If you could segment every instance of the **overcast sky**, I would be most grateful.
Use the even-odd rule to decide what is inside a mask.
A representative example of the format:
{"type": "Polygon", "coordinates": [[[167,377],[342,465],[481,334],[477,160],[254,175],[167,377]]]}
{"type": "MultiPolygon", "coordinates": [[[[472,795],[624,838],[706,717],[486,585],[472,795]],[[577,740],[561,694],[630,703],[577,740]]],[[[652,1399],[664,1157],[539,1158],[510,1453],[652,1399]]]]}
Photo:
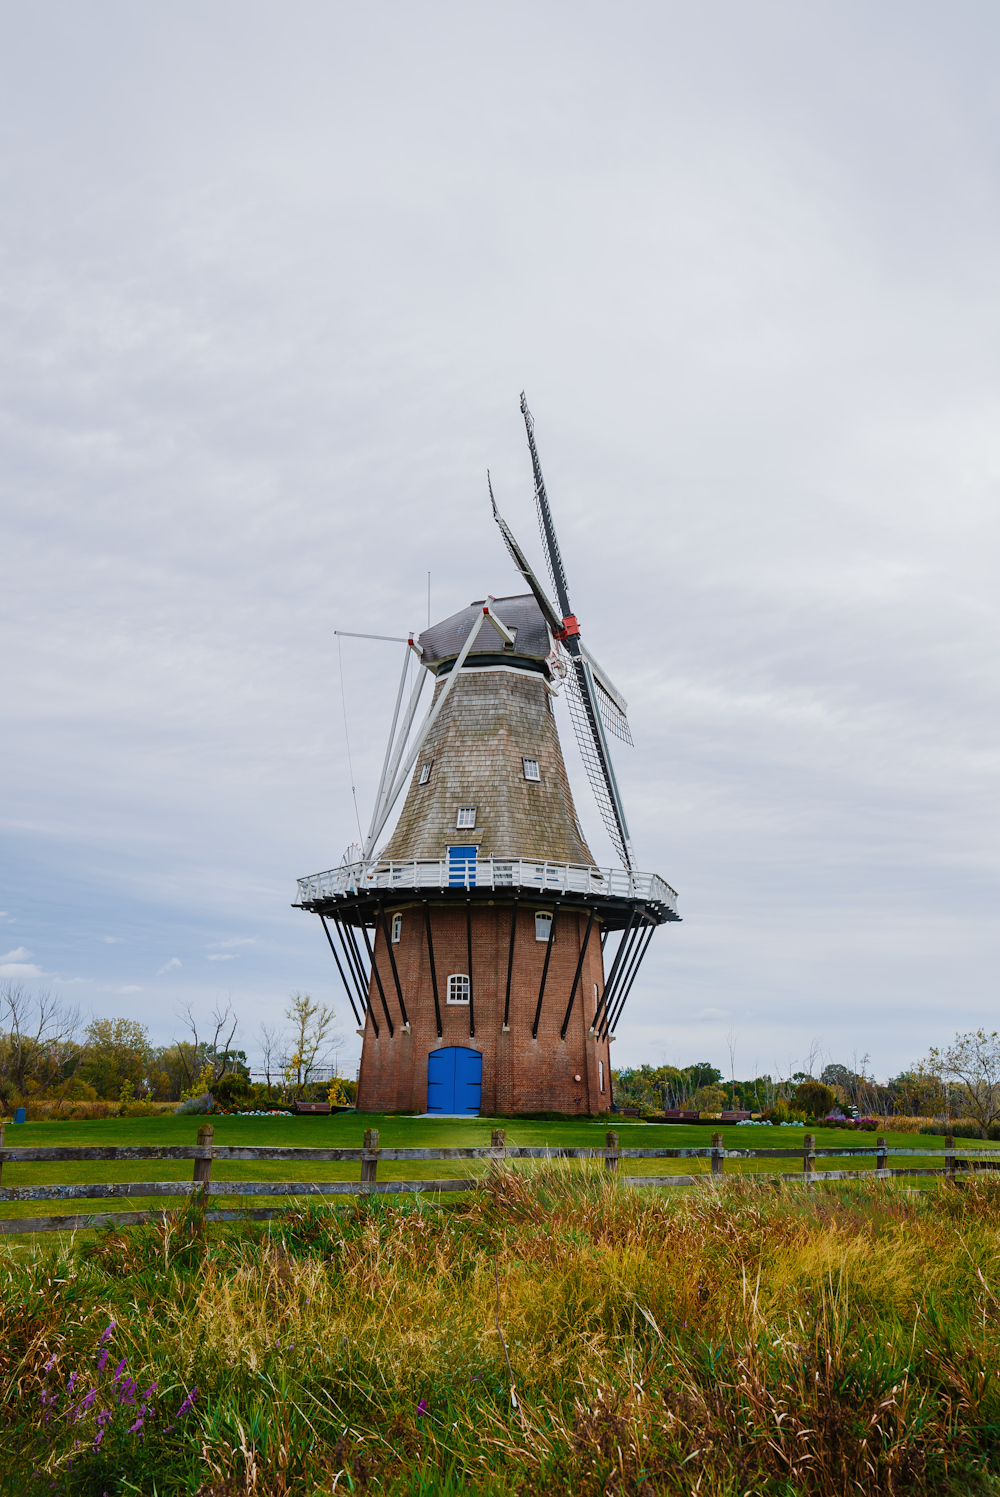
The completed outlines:
{"type": "MultiPolygon", "coordinates": [[[[959,1029],[997,1023],[997,583],[1000,357],[1000,15],[990,3],[516,3],[100,3],[0,4],[0,420],[2,756],[1,972],[59,988],[90,1013],[135,1016],[161,1041],[178,1032],[175,1008],[232,993],[246,1041],[301,988],[349,1013],[316,919],[291,908],[295,877],[332,866],[357,837],[335,628],[394,634],[425,624],[427,570],[437,619],[482,596],[523,590],[489,515],[486,467],[506,518],[541,567],[518,392],[525,388],[583,637],[628,697],[635,747],[616,752],[638,863],[676,886],[685,923],[660,930],[620,1025],[616,1062],[711,1060],[738,1073],[797,1069],[815,1041],[835,1061],[869,1053],[880,1076],[898,1070],[959,1029]]],[[[393,645],[343,641],[343,692],[358,801],[366,827],[400,665],[393,645]]],[[[594,854],[612,862],[561,705],[563,746],[594,854]]],[[[360,1044],[345,1021],[348,1074],[360,1044]]]]}

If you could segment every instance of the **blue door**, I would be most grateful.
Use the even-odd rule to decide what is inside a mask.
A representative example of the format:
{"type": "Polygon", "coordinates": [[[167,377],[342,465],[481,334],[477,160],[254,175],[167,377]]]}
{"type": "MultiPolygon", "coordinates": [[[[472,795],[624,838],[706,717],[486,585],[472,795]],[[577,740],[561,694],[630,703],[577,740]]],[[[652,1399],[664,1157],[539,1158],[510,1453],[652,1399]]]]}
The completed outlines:
{"type": "Polygon", "coordinates": [[[476,865],[478,853],[478,846],[448,846],[449,886],[470,886],[476,885],[476,865]]]}
{"type": "Polygon", "coordinates": [[[430,1053],[428,1057],[428,1079],[427,1112],[432,1113],[455,1114],[465,1113],[478,1115],[481,1110],[482,1054],[478,1051],[460,1047],[446,1047],[430,1053]]]}

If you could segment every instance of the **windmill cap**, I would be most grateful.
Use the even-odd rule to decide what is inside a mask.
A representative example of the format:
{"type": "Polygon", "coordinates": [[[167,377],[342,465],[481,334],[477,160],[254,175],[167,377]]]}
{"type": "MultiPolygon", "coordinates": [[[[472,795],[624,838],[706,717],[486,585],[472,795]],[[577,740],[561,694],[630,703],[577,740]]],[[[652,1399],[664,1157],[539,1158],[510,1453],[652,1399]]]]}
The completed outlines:
{"type": "Polygon", "coordinates": [[[478,655],[502,656],[505,660],[544,661],[552,648],[545,620],[533,595],[529,594],[475,600],[465,609],[433,625],[419,635],[423,665],[435,665],[454,659],[460,652],[472,628],[483,615],[483,607],[488,602],[493,613],[515,636],[514,649],[505,649],[501,637],[488,621],[484,623],[469,653],[469,660],[478,655]]]}

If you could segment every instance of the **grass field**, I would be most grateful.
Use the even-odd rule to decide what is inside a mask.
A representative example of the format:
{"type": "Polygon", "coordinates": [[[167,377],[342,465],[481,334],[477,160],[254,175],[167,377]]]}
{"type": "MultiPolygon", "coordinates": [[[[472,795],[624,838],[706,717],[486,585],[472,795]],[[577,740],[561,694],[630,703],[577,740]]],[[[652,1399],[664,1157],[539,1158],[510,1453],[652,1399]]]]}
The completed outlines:
{"type": "MultiPolygon", "coordinates": [[[[217,1145],[286,1145],[298,1147],[361,1147],[365,1128],[378,1128],[383,1148],[488,1146],[493,1127],[504,1127],[510,1145],[602,1146],[608,1124],[616,1128],[622,1147],[708,1147],[713,1129],[705,1126],[651,1125],[611,1119],[607,1122],[543,1122],[477,1118],[465,1120],[386,1117],[370,1114],[341,1113],[327,1117],[213,1117],[217,1145]]],[[[6,1127],[6,1146],[193,1145],[201,1119],[189,1115],[79,1122],[45,1122],[6,1127]]],[[[127,1162],[64,1162],[5,1165],[3,1172],[4,1187],[67,1183],[191,1179],[191,1161],[151,1161],[127,1162]]],[[[213,1180],[344,1180],[360,1178],[360,1165],[331,1163],[215,1162],[213,1180]]],[[[160,1208],[162,1200],[135,1198],[96,1202],[0,1202],[0,1217],[22,1217],[97,1210],[160,1208]]],[[[482,1172],[485,1167],[468,1161],[387,1162],[379,1166],[379,1179],[456,1178],[482,1172]]],[[[804,1129],[746,1128],[724,1130],[728,1147],[800,1148],[804,1129]]],[[[668,1161],[629,1161],[627,1174],[708,1173],[708,1160],[668,1161]]],[[[886,1134],[890,1146],[927,1149],[928,1159],[907,1162],[932,1164],[945,1143],[942,1137],[886,1134]]],[[[817,1130],[817,1146],[874,1146],[875,1135],[834,1130],[817,1130]]],[[[727,1173],[794,1170],[794,1161],[727,1163],[727,1173]]],[[[838,1168],[837,1160],[819,1160],[818,1168],[838,1168]]],[[[866,1161],[845,1162],[845,1168],[865,1168],[866,1161]]]]}
{"type": "MultiPolygon", "coordinates": [[[[152,1226],[0,1243],[0,1492],[63,1493],[70,1497],[313,1497],[330,1492],[549,1494],[553,1497],[647,1497],[663,1493],[712,1497],[1000,1493],[1000,1189],[986,1176],[912,1193],[894,1181],[767,1189],[740,1180],[668,1195],[622,1188],[600,1166],[494,1169],[482,1190],[440,1206],[428,1198],[356,1199],[334,1209],[308,1201],[273,1224],[211,1227],[205,1240],[190,1209],[152,1226]]],[[[411,1123],[386,1121],[386,1142],[481,1139],[489,1124],[411,1123]]],[[[528,1124],[509,1129],[522,1142],[591,1135],[584,1125],[528,1124]]],[[[305,1132],[354,1142],[364,1120],[307,1121],[305,1132]]]]}

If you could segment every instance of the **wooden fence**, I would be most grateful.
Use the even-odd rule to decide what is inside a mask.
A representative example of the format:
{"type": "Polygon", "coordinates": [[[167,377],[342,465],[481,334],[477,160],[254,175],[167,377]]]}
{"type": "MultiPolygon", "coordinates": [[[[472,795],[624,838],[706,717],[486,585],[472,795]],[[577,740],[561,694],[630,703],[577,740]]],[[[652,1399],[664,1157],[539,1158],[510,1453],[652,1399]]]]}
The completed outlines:
{"type": "MultiPolygon", "coordinates": [[[[280,1206],[207,1211],[210,1198],[275,1196],[316,1197],[472,1190],[483,1184],[483,1177],[407,1180],[377,1180],[379,1163],[475,1160],[495,1164],[510,1160],[601,1159],[625,1186],[663,1188],[692,1186],[723,1175],[727,1161],[796,1159],[802,1166],[793,1173],[758,1173],[749,1178],[809,1184],[848,1179],[886,1179],[902,1176],[940,1176],[951,1182],[958,1170],[1000,1168],[1000,1150],[956,1149],[953,1137],[946,1137],[942,1166],[893,1168],[886,1163],[890,1157],[929,1158],[936,1150],[887,1147],[885,1138],[877,1138],[873,1146],[816,1148],[814,1135],[803,1135],[803,1148],[745,1149],[726,1148],[721,1133],[713,1134],[711,1148],[620,1148],[617,1132],[608,1131],[605,1148],[507,1146],[504,1130],[494,1130],[490,1147],[380,1149],[377,1130],[367,1130],[362,1149],[215,1146],[213,1125],[201,1126],[195,1146],[3,1148],[3,1128],[0,1124],[0,1203],[197,1196],[206,1221],[265,1220],[281,1215],[280,1206]],[[3,1165],[67,1161],[143,1161],[147,1160],[193,1160],[193,1179],[181,1180],[2,1187],[3,1165]],[[213,1162],[261,1160],[311,1164],[325,1162],[360,1164],[360,1181],[225,1181],[212,1179],[213,1162]],[[625,1175],[619,1172],[621,1160],[709,1159],[710,1173],[696,1175],[625,1175]],[[874,1168],[859,1170],[816,1170],[817,1159],[874,1159],[874,1168]]],[[[162,1210],[0,1219],[0,1235],[127,1225],[158,1219],[162,1210]]]]}

